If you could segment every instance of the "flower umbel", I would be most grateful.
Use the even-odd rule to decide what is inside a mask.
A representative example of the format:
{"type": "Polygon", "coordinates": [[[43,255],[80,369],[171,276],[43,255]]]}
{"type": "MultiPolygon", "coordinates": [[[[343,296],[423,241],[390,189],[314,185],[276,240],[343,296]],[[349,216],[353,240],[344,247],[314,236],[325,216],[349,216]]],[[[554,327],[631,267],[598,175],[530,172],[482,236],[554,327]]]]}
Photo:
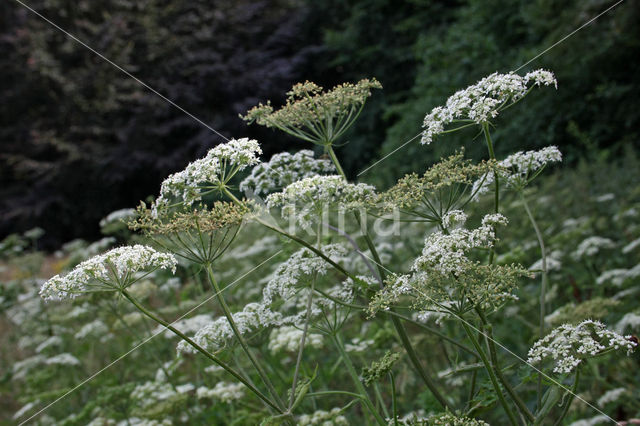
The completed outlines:
{"type": "Polygon", "coordinates": [[[554,373],[570,373],[584,360],[612,350],[626,349],[629,354],[638,344],[630,340],[630,336],[624,337],[612,331],[606,329],[605,325],[598,321],[586,320],[576,325],[565,324],[553,330],[545,337],[535,343],[528,353],[528,363],[538,363],[545,359],[550,359],[554,361],[554,373]]]}
{"type": "Polygon", "coordinates": [[[269,195],[266,200],[268,208],[281,207],[283,217],[294,217],[301,226],[306,227],[320,220],[324,209],[328,207],[337,207],[340,212],[357,210],[374,202],[376,198],[374,186],[364,184],[356,184],[348,183],[343,177],[336,175],[329,176],[315,176],[303,179],[289,185],[280,192],[269,195]]]}
{"type": "Polygon", "coordinates": [[[326,92],[322,92],[322,87],[311,82],[299,83],[293,86],[292,90],[288,93],[287,103],[280,109],[275,112],[270,102],[253,107],[242,119],[250,123],[256,122],[257,124],[272,128],[276,128],[306,141],[321,145],[329,145],[336,141],[355,121],[371,93],[371,89],[378,89],[383,87],[376,79],[364,79],[355,84],[345,83],[337,86],[326,92]]]}
{"type": "Polygon", "coordinates": [[[518,152],[509,156],[498,163],[494,169],[489,171],[481,178],[474,183],[472,192],[476,198],[480,195],[488,192],[495,182],[495,175],[497,174],[502,182],[506,183],[506,186],[517,190],[521,190],[532,181],[543,171],[547,164],[562,161],[562,154],[556,146],[551,146],[535,151],[518,152]]]}
{"type": "Polygon", "coordinates": [[[259,162],[258,156],[262,151],[257,141],[252,139],[244,138],[240,139],[233,139],[226,143],[218,145],[209,151],[206,156],[191,163],[183,170],[169,176],[161,185],[160,195],[152,206],[153,215],[158,215],[158,210],[167,208],[171,206],[170,201],[176,199],[176,205],[184,205],[189,207],[201,200],[204,195],[224,187],[236,173],[259,162]]]}
{"type": "Polygon", "coordinates": [[[312,150],[302,150],[294,154],[285,152],[276,154],[266,163],[262,163],[257,165],[252,169],[251,174],[240,183],[239,190],[244,191],[252,190],[256,195],[266,194],[275,190],[279,190],[299,180],[321,174],[332,174],[337,171],[331,160],[325,159],[316,159],[312,150]]]}
{"type": "Polygon", "coordinates": [[[121,291],[141,278],[139,272],[146,271],[145,275],[157,269],[168,269],[174,272],[177,264],[176,258],[170,254],[159,252],[150,247],[141,245],[136,245],[117,248],[92,258],[81,263],[65,276],[57,275],[45,282],[40,291],[40,295],[46,300],[55,300],[73,298],[85,293],[101,291],[121,291]]]}
{"type": "Polygon", "coordinates": [[[551,72],[540,69],[529,73],[523,77],[514,73],[502,74],[494,73],[484,78],[475,84],[457,92],[448,99],[445,105],[434,108],[430,113],[426,115],[423,123],[422,144],[430,144],[435,136],[445,131],[445,126],[456,121],[479,124],[485,123],[498,116],[499,112],[524,97],[534,86],[549,85],[557,86],[556,79],[551,72]]]}

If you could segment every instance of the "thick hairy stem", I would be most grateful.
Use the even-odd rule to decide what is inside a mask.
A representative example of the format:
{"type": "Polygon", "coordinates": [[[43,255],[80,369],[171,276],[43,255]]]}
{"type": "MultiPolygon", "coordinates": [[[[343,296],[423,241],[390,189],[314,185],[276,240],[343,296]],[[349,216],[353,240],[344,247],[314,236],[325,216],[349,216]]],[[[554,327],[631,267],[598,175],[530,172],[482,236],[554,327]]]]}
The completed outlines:
{"type": "Polygon", "coordinates": [[[482,361],[489,376],[491,382],[498,397],[500,402],[509,418],[511,424],[514,426],[518,425],[517,419],[511,408],[505,398],[491,364],[484,351],[470,328],[465,321],[461,321],[463,327],[468,337],[476,349],[481,358],[482,361]]]}
{"type": "Polygon", "coordinates": [[[363,402],[375,418],[379,425],[386,425],[387,423],[377,411],[358,375],[351,361],[351,360],[343,346],[338,334],[332,336],[334,343],[340,354],[349,374],[351,377],[357,390],[361,397],[363,402]]]}
{"type": "Polygon", "coordinates": [[[262,368],[257,360],[251,352],[244,338],[238,329],[233,318],[233,316],[224,298],[215,278],[210,264],[206,264],[205,267],[210,282],[216,294],[216,296],[231,327],[234,334],[241,346],[243,350],[256,370],[265,385],[281,411],[284,411],[285,406],[271,381],[262,368]]]}
{"type": "MultiPolygon", "coordinates": [[[[520,190],[520,196],[527,214],[536,234],[541,252],[542,266],[542,275],[540,297],[539,301],[540,305],[539,324],[539,333],[540,337],[544,337],[545,328],[546,300],[546,288],[548,283],[547,262],[547,257],[546,250],[542,234],[532,213],[529,207],[523,192],[520,190]]],[[[537,386],[537,404],[540,408],[542,393],[542,377],[539,375],[537,386]]]]}
{"type": "Polygon", "coordinates": [[[122,294],[126,298],[142,313],[163,326],[184,340],[195,349],[202,354],[221,367],[244,385],[267,405],[281,414],[285,413],[266,396],[256,388],[241,375],[220,359],[199,345],[183,333],[145,308],[125,290],[122,290],[122,294]]]}

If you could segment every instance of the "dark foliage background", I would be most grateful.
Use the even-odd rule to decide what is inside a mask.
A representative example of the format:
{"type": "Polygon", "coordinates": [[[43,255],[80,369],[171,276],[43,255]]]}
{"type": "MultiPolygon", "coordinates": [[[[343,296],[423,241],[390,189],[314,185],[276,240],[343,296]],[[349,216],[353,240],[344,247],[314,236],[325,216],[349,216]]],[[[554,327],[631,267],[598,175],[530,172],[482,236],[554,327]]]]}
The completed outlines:
{"type": "MultiPolygon", "coordinates": [[[[227,136],[257,138],[265,145],[265,156],[301,145],[277,133],[246,125],[237,116],[253,104],[270,98],[277,104],[292,84],[309,78],[327,86],[374,75],[386,88],[375,94],[339,152],[351,176],[419,133],[423,115],[451,94],[491,72],[513,70],[609,6],[613,1],[539,0],[394,1],[390,0],[256,1],[113,0],[103,1],[31,0],[30,5],[227,136]]],[[[129,207],[157,191],[161,180],[221,141],[218,136],[144,88],[13,1],[0,4],[0,237],[38,225],[46,230],[45,244],[51,247],[75,237],[96,237],[99,219],[116,208],[129,207]]],[[[640,121],[640,48],[639,9],[629,0],[523,69],[550,68],[558,75],[559,90],[543,89],[500,119],[495,133],[498,152],[558,144],[571,162],[586,155],[613,156],[624,146],[637,146],[640,121]]],[[[472,156],[484,149],[471,132],[451,135],[426,147],[413,142],[362,177],[385,186],[409,170],[420,170],[462,143],[472,156]]]]}

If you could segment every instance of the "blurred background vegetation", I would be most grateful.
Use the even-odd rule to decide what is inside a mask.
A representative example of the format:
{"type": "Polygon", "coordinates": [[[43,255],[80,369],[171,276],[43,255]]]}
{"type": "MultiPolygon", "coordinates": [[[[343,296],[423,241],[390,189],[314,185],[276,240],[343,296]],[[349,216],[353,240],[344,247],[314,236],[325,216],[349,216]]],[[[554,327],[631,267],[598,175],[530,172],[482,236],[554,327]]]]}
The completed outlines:
{"type": "MultiPolygon", "coordinates": [[[[423,115],[452,94],[492,72],[514,70],[615,2],[588,0],[474,0],[461,1],[323,0],[250,1],[118,0],[30,0],[29,5],[228,137],[255,137],[263,143],[266,158],[279,151],[303,148],[300,143],[254,125],[247,128],[237,115],[267,98],[279,105],[292,84],[309,79],[326,86],[375,76],[385,87],[374,95],[338,152],[352,177],[420,132],[423,115]]],[[[99,236],[99,220],[114,209],[135,206],[139,200],[158,192],[160,181],[221,141],[220,137],[135,82],[15,2],[5,0],[0,6],[0,236],[39,226],[47,231],[42,241],[49,249],[78,236],[89,239],[99,236]]],[[[498,153],[555,144],[564,152],[568,163],[612,159],[638,147],[640,120],[640,9],[631,1],[626,1],[520,71],[543,67],[555,71],[559,82],[558,92],[534,91],[526,103],[507,111],[494,132],[498,153]]],[[[414,141],[360,178],[385,186],[410,170],[421,170],[462,143],[473,157],[485,150],[472,131],[456,133],[425,147],[414,141]]]]}

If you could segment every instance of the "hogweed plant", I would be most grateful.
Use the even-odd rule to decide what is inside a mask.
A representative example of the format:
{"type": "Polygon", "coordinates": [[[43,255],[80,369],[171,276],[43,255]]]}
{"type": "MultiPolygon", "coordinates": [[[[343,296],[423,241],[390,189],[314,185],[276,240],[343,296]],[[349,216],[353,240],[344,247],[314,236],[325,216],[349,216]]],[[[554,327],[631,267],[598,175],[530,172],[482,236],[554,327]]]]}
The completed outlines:
{"type": "Polygon", "coordinates": [[[422,144],[431,144],[438,135],[477,125],[487,143],[488,159],[477,164],[465,158],[463,149],[426,170],[406,175],[385,192],[365,183],[348,181],[333,148],[357,118],[372,90],[382,88],[375,79],[341,85],[325,92],[311,81],[293,86],[283,107],[275,111],[270,102],[256,106],[243,118],[248,122],[276,129],[323,147],[329,158],[316,158],[312,149],[274,155],[267,163],[260,160],[262,151],[257,140],[235,139],[214,148],[162,182],[160,194],[150,206],[141,203],[129,228],[141,232],[149,245],[122,246],[82,262],[68,274],[47,280],[39,293],[47,300],[74,299],[107,292],[116,294],[116,303],[129,302],[139,313],[179,338],[174,366],[163,364],[154,381],[135,387],[130,397],[141,402],[148,424],[161,419],[148,408],[161,401],[184,401],[180,395],[194,393],[194,403],[182,402],[181,424],[209,403],[230,406],[227,415],[249,410],[243,421],[266,424],[348,424],[355,421],[385,425],[458,425],[563,423],[580,388],[579,373],[597,372],[599,358],[614,363],[619,352],[631,353],[638,343],[594,320],[561,325],[547,333],[546,304],[551,260],[527,197],[527,189],[546,167],[563,159],[557,146],[513,154],[500,161],[495,157],[491,129],[501,112],[522,100],[534,87],[557,85],[550,71],[538,70],[524,75],[495,73],[453,96],[425,116],[422,144]],[[172,323],[164,318],[172,310],[157,311],[148,292],[133,287],[161,269],[176,273],[176,268],[204,278],[216,303],[210,312],[172,323]],[[542,259],[533,271],[516,262],[501,262],[501,236],[510,225],[500,201],[515,192],[532,226],[542,259]],[[526,303],[539,305],[539,327],[526,339],[531,349],[504,354],[498,340],[505,338],[502,319],[526,303]],[[241,263],[243,256],[271,251],[270,271],[236,292],[232,285],[244,276],[229,263],[241,263]],[[215,374],[216,382],[174,385],[177,365],[196,361],[203,375],[215,374]],[[369,218],[397,222],[399,232],[383,233],[369,226],[369,218]],[[543,273],[537,303],[523,287],[532,285],[536,272],[543,273]],[[490,194],[493,208],[477,215],[478,203],[490,194]],[[242,249],[234,247],[238,239],[251,242],[242,249]]]}

